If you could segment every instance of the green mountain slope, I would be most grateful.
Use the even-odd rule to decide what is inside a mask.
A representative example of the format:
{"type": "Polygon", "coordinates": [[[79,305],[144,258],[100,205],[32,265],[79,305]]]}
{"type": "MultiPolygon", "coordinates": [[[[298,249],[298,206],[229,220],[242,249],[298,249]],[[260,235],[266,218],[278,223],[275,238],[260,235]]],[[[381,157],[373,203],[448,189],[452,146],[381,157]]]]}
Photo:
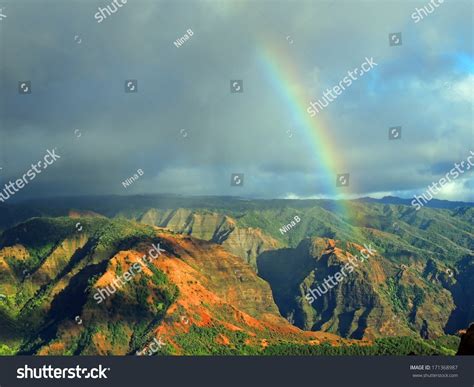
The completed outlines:
{"type": "MultiPolygon", "coordinates": [[[[278,312],[297,327],[307,330],[331,332],[352,339],[410,335],[421,338],[437,339],[467,327],[474,318],[473,292],[474,274],[474,208],[468,206],[449,209],[423,208],[418,211],[407,205],[349,201],[342,207],[326,200],[239,200],[232,198],[184,198],[170,196],[166,197],[132,197],[125,205],[121,198],[95,201],[83,199],[74,205],[67,199],[52,210],[44,206],[36,208],[36,213],[59,215],[78,208],[115,218],[112,222],[105,218],[56,219],[34,219],[4,231],[1,241],[0,270],[1,291],[10,295],[1,302],[2,323],[10,337],[15,337],[14,330],[18,316],[28,316],[35,326],[35,320],[43,322],[46,314],[44,306],[53,301],[56,292],[90,263],[97,266],[90,268],[92,274],[106,270],[102,265],[117,253],[133,245],[157,226],[166,235],[186,235],[218,245],[227,252],[238,257],[270,285],[278,312]],[[355,254],[365,243],[377,249],[377,256],[368,264],[358,269],[346,280],[311,305],[304,298],[307,291],[320,285],[325,278],[341,269],[348,254],[355,254]],[[80,221],[84,229],[82,233],[77,232],[75,224],[80,221]]],[[[29,210],[16,204],[19,216],[25,216],[29,210]]],[[[246,278],[240,273],[234,273],[239,278],[246,278]]]]}

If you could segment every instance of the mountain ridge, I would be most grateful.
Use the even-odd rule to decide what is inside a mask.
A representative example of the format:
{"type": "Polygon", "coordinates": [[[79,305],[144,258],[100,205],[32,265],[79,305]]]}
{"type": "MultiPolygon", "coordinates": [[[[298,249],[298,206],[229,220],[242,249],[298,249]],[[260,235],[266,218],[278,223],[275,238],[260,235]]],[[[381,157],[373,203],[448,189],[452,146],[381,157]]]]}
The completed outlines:
{"type": "MultiPolygon", "coordinates": [[[[430,341],[438,349],[438,340],[454,343],[451,335],[468,326],[474,317],[474,307],[468,300],[473,291],[474,208],[468,207],[445,209],[422,208],[419,212],[407,205],[351,201],[349,213],[342,212],[329,201],[240,201],[233,198],[201,199],[184,207],[168,208],[186,199],[169,196],[166,202],[154,207],[142,202],[130,202],[123,208],[119,202],[96,203],[88,208],[84,205],[69,206],[69,200],[52,210],[47,206],[33,209],[34,217],[3,230],[0,240],[0,293],[16,293],[15,299],[0,300],[0,324],[11,331],[18,316],[32,325],[37,339],[21,344],[20,353],[50,353],[56,344],[50,341],[58,334],[62,350],[74,353],[113,353],[130,354],[152,336],[132,336],[136,322],[131,319],[127,343],[108,348],[90,332],[73,345],[66,340],[68,332],[77,330],[72,308],[57,321],[40,311],[49,305],[54,307],[53,299],[66,291],[56,302],[61,305],[72,296],[81,298],[86,277],[96,284],[97,276],[107,270],[113,261],[116,267],[128,268],[127,253],[132,258],[138,242],[159,234],[163,244],[189,246],[175,256],[186,264],[157,266],[141,281],[148,281],[147,291],[140,282],[132,287],[152,299],[162,297],[159,313],[155,305],[142,304],[143,309],[151,316],[159,314],[160,327],[155,318],[148,319],[150,330],[163,337],[171,332],[169,349],[173,354],[205,353],[206,349],[196,343],[205,340],[210,351],[230,353],[261,353],[274,351],[320,353],[351,352],[346,346],[364,341],[362,352],[370,353],[379,345],[388,345],[400,335],[408,337],[408,346],[420,345],[419,350],[425,351],[424,343],[430,341]],[[304,302],[304,292],[319,285],[326,276],[340,270],[349,254],[354,254],[365,244],[374,246],[378,253],[370,266],[362,268],[312,306],[304,302]],[[186,309],[167,287],[178,283],[186,293],[218,294],[227,301],[211,308],[193,306],[205,321],[218,310],[226,316],[222,321],[215,316],[211,325],[199,326],[198,321],[185,315],[186,321],[193,322],[190,342],[179,336],[190,327],[182,325],[176,313],[186,309]],[[220,293],[214,285],[219,283],[254,294],[245,307],[236,292],[220,293]],[[284,345],[256,331],[256,325],[277,330],[284,345]],[[273,303],[269,322],[254,308],[263,301],[273,303]],[[231,274],[226,267],[215,267],[213,259],[221,257],[237,266],[231,274]],[[191,268],[200,286],[180,282],[180,273],[189,275],[191,268]],[[281,228],[297,215],[300,222],[283,234],[281,228]],[[20,311],[5,310],[5,303],[16,303],[20,311]],[[209,258],[199,251],[209,245],[209,258]],[[201,257],[201,264],[190,258],[197,254],[201,257]],[[202,271],[204,261],[213,271],[202,271]],[[277,267],[285,275],[273,276],[277,267]],[[262,289],[263,298],[255,294],[255,289],[262,289]],[[321,337],[306,340],[312,333],[321,337]],[[325,348],[323,336],[331,347],[325,348]],[[319,341],[318,347],[306,347],[319,341]],[[250,277],[252,286],[245,288],[250,277]]],[[[121,325],[100,326],[106,337],[113,337],[121,325]]],[[[32,210],[27,207],[18,212],[17,220],[30,214],[32,210]]],[[[138,311],[135,299],[128,294],[128,307],[138,311]]],[[[96,315],[93,307],[86,315],[96,315]]],[[[12,216],[2,224],[14,222],[12,216]]],[[[108,315],[99,318],[108,322],[108,315]]]]}

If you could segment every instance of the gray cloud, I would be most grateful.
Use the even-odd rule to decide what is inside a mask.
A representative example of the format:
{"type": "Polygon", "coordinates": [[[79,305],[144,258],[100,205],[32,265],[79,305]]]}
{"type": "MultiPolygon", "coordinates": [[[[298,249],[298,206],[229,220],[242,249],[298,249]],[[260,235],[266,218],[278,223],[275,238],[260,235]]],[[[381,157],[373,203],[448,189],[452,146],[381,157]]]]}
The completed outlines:
{"type": "MultiPolygon", "coordinates": [[[[413,194],[445,174],[443,167],[464,159],[474,147],[473,90],[474,71],[472,25],[473,3],[468,1],[446,2],[418,24],[409,15],[427,2],[333,1],[329,2],[217,1],[131,1],[100,24],[93,18],[98,7],[105,7],[110,1],[66,2],[34,2],[18,0],[7,3],[8,20],[0,26],[2,59],[1,88],[1,181],[17,178],[49,148],[58,147],[63,159],[20,193],[24,197],[40,195],[173,192],[187,194],[231,194],[265,197],[315,197],[334,196],[335,173],[351,172],[351,186],[348,192],[358,196],[385,193],[413,194]],[[318,99],[324,90],[337,84],[348,71],[361,64],[366,56],[373,57],[379,65],[351,86],[314,120],[332,141],[334,149],[325,149],[326,144],[312,144],[308,129],[296,123],[290,106],[268,78],[258,56],[276,49],[294,69],[299,87],[309,98],[318,99]],[[327,172],[320,159],[325,151],[345,170],[327,172]],[[146,174],[126,190],[120,184],[140,167],[146,174]],[[32,80],[33,94],[26,96],[17,94],[18,80],[32,80]],[[230,187],[230,173],[245,172],[244,188],[230,187]],[[388,141],[388,127],[401,125],[403,129],[401,141],[388,141]],[[230,94],[230,79],[244,79],[244,94],[230,94]],[[402,31],[403,46],[389,47],[388,33],[402,31]],[[138,79],[139,93],[124,94],[125,79],[138,79]],[[178,49],[172,43],[190,28],[195,34],[178,49]],[[74,129],[81,129],[82,137],[75,138],[74,129]],[[75,34],[83,40],[80,45],[74,41],[75,34]],[[286,38],[289,34],[294,42],[291,46],[286,38]]],[[[454,188],[443,193],[445,199],[472,200],[472,174],[465,173],[454,188]]]]}

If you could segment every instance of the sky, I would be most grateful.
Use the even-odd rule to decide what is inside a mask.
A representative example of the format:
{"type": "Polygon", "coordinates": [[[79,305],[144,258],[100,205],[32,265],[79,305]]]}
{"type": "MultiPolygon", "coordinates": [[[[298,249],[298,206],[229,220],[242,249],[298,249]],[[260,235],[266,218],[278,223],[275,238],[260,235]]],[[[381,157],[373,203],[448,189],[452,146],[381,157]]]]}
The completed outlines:
{"type": "MultiPolygon", "coordinates": [[[[417,8],[430,7],[428,1],[190,1],[129,1],[99,23],[96,13],[113,1],[14,1],[2,1],[4,19],[0,21],[0,186],[17,179],[53,148],[61,157],[15,195],[19,198],[71,195],[165,193],[192,195],[231,195],[260,198],[344,198],[393,195],[408,198],[425,191],[474,151],[474,2],[446,0],[417,23],[413,15],[417,8]],[[308,103],[321,99],[324,91],[336,85],[369,57],[378,64],[350,85],[313,118],[307,112],[308,103]],[[401,139],[389,141],[388,128],[402,126],[401,139]],[[388,34],[401,32],[403,44],[391,47],[388,34]],[[138,80],[137,93],[125,93],[125,80],[138,80]],[[337,174],[349,173],[349,186],[336,187],[337,174]],[[31,81],[31,94],[19,94],[19,81],[31,81]],[[231,80],[243,81],[243,92],[231,93],[231,80]],[[144,174],[126,188],[122,183],[140,171],[144,174]],[[177,48],[174,43],[191,29],[193,34],[177,48]],[[230,185],[233,173],[243,174],[240,185],[230,185]]],[[[473,167],[445,186],[435,197],[439,199],[474,201],[473,167]]]]}

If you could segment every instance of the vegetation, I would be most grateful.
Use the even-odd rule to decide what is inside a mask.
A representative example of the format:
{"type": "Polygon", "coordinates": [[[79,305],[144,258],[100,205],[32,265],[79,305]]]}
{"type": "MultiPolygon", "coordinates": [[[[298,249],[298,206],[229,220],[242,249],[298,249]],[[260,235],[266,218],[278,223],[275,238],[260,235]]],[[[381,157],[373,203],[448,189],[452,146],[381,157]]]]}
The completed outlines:
{"type": "Polygon", "coordinates": [[[373,345],[350,345],[332,346],[326,343],[317,346],[305,345],[299,345],[292,343],[284,342],[270,346],[262,353],[265,355],[303,355],[307,356],[312,355],[362,355],[366,356],[383,355],[454,355],[455,351],[452,346],[455,342],[459,343],[459,339],[452,336],[448,339],[425,341],[419,338],[413,337],[393,337],[377,339],[373,345]]]}
{"type": "Polygon", "coordinates": [[[207,327],[198,327],[194,325],[186,333],[177,337],[176,341],[183,350],[186,355],[257,355],[260,351],[257,347],[249,345],[245,343],[248,338],[248,334],[238,331],[233,331],[227,330],[219,326],[207,327]],[[227,346],[218,340],[222,340],[222,336],[228,339],[229,343],[227,346]]]}
{"type": "MultiPolygon", "coordinates": [[[[177,348],[166,345],[158,354],[222,355],[453,355],[460,340],[455,336],[442,336],[437,339],[423,340],[417,334],[422,328],[428,337],[433,337],[432,331],[441,332],[450,313],[459,305],[469,311],[471,306],[464,299],[472,287],[472,261],[474,208],[444,209],[423,208],[419,212],[408,206],[353,201],[345,203],[346,211],[329,201],[250,201],[219,198],[197,198],[186,201],[195,214],[218,214],[231,217],[237,227],[259,229],[267,238],[280,242],[282,249],[258,253],[262,263],[265,257],[269,267],[259,267],[259,274],[271,284],[274,297],[281,311],[293,317],[296,323],[307,328],[331,330],[354,338],[368,321],[373,331],[380,325],[390,326],[388,312],[403,316],[402,321],[387,329],[400,336],[377,338],[372,345],[307,345],[267,331],[270,343],[265,349],[261,344],[264,334],[260,337],[212,323],[204,327],[190,326],[188,332],[174,336],[177,348]],[[322,257],[318,237],[337,239],[337,247],[358,256],[357,248],[346,243],[371,243],[382,257],[378,262],[383,269],[376,272],[370,264],[362,267],[331,292],[331,302],[323,303],[324,312],[315,314],[316,302],[312,306],[306,303],[303,291],[328,274],[338,270],[341,263],[336,255],[322,257]],[[301,219],[289,232],[281,234],[280,228],[292,221],[296,215],[301,219]],[[450,266],[457,275],[452,279],[441,271],[450,266]],[[399,269],[402,264],[408,265],[407,271],[399,269]]],[[[25,221],[28,214],[42,215],[50,210],[44,208],[19,212],[20,223],[12,227],[19,219],[11,214],[0,220],[4,232],[0,237],[0,248],[23,246],[29,254],[21,259],[10,252],[0,258],[4,270],[0,275],[0,293],[8,294],[0,303],[0,355],[36,353],[48,347],[67,355],[95,353],[99,348],[106,353],[131,353],[144,348],[178,296],[178,289],[164,272],[151,263],[147,265],[151,272],[138,274],[129,283],[100,305],[91,299],[97,283],[111,267],[109,260],[120,251],[129,250],[145,253],[146,247],[159,240],[153,228],[138,222],[150,206],[171,215],[180,199],[169,198],[158,204],[146,197],[125,205],[118,197],[103,202],[100,198],[82,205],[111,217],[51,218],[38,217],[25,221]],[[79,315],[90,320],[79,328],[73,320],[79,315]],[[79,221],[83,230],[79,232],[76,226],[79,221]]],[[[223,293],[228,285],[225,276],[208,279],[223,293]]],[[[112,275],[123,275],[130,261],[129,256],[117,265],[112,275]]],[[[228,310],[213,311],[213,316],[224,321],[230,315],[228,310]]],[[[193,262],[203,277],[209,277],[213,273],[193,262]]],[[[53,215],[64,214],[60,202],[53,215]]],[[[462,316],[455,321],[458,327],[465,323],[462,316]]],[[[203,301],[201,306],[210,309],[214,307],[203,301]]],[[[248,313],[254,307],[249,300],[248,313]]],[[[174,231],[183,232],[178,224],[174,231]]],[[[194,321],[203,320],[196,314],[194,321]]],[[[206,233],[213,235],[213,228],[206,233]]]]}

